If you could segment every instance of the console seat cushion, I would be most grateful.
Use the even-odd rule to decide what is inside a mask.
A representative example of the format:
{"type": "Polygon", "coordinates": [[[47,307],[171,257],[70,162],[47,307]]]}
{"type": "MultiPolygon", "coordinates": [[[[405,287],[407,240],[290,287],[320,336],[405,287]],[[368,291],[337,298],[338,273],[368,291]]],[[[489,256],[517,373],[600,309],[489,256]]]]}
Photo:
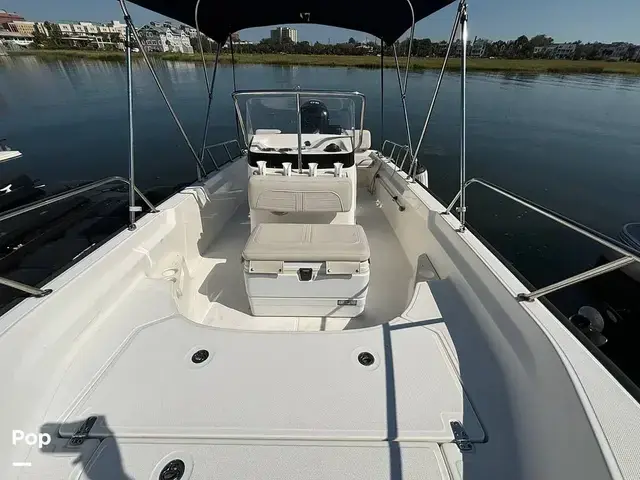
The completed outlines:
{"type": "Polygon", "coordinates": [[[344,177],[322,176],[312,177],[302,176],[254,175],[249,178],[249,204],[251,209],[281,212],[349,212],[352,207],[352,182],[350,178],[344,177]]]}
{"type": "Polygon", "coordinates": [[[255,228],[249,238],[243,252],[243,258],[247,261],[260,261],[264,260],[283,261],[321,262],[328,261],[359,262],[369,261],[370,255],[369,245],[363,228],[359,225],[327,224],[304,224],[262,223],[255,228]]]}

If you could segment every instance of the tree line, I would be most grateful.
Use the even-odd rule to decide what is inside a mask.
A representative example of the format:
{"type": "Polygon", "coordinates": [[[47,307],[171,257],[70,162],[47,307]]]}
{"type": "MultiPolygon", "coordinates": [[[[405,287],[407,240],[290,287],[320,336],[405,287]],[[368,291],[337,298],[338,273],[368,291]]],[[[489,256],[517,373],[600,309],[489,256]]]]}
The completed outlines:
{"type": "MultiPolygon", "coordinates": [[[[318,42],[312,43],[305,41],[294,43],[287,39],[281,42],[266,38],[255,44],[234,45],[235,53],[268,54],[300,54],[323,55],[379,55],[381,51],[380,44],[374,42],[360,43],[351,37],[347,43],[325,44],[318,42]]],[[[529,38],[523,35],[514,40],[487,42],[482,56],[488,57],[522,59],[533,58],[552,58],[555,54],[550,51],[536,51],[536,47],[548,47],[554,44],[554,39],[544,34],[540,34],[529,38]]],[[[416,57],[441,57],[445,54],[447,47],[447,41],[433,41],[428,38],[414,40],[411,47],[411,56],[416,57]]],[[[598,43],[584,43],[580,41],[570,42],[576,45],[573,59],[597,59],[601,55],[604,44],[598,43]]],[[[409,48],[409,39],[396,43],[396,48],[398,55],[406,56],[409,48]]],[[[206,52],[214,52],[216,47],[213,42],[203,37],[203,47],[206,52]]],[[[460,42],[458,40],[451,52],[452,57],[460,56],[460,42]]],[[[393,45],[384,45],[384,56],[393,56],[393,45]]],[[[199,50],[197,39],[193,39],[194,50],[199,50]]]]}
{"type": "MultiPolygon", "coordinates": [[[[255,44],[234,44],[235,53],[263,54],[347,55],[357,56],[372,55],[380,55],[381,47],[379,43],[372,42],[360,43],[352,37],[345,43],[326,44],[319,42],[312,43],[305,41],[294,43],[289,38],[282,41],[266,38],[255,44]]],[[[522,35],[514,40],[486,42],[482,56],[488,57],[520,59],[553,57],[554,52],[537,49],[535,47],[548,47],[554,44],[554,39],[544,34],[529,37],[522,35]]],[[[49,33],[48,37],[37,30],[34,33],[34,47],[51,49],[62,48],[75,48],[65,42],[58,26],[44,21],[45,27],[49,33]]],[[[414,40],[411,47],[411,56],[416,57],[442,57],[446,53],[447,41],[433,41],[428,38],[414,40]]],[[[599,59],[606,46],[600,43],[584,43],[577,41],[572,43],[576,45],[572,59],[599,59]]],[[[201,34],[202,45],[205,53],[214,53],[217,47],[216,42],[201,34]]],[[[116,49],[116,43],[121,42],[117,34],[101,35],[104,41],[113,43],[104,46],[105,49],[116,49]]],[[[405,39],[395,44],[398,55],[406,56],[409,48],[409,40],[405,39]]],[[[198,52],[200,48],[198,37],[190,38],[194,52],[198,52]]],[[[451,52],[452,57],[460,56],[460,42],[458,40],[451,52]]],[[[393,45],[384,45],[384,56],[393,56],[393,45]]],[[[97,49],[97,43],[75,47],[97,49]]],[[[633,48],[628,51],[628,58],[633,54],[633,48]]]]}

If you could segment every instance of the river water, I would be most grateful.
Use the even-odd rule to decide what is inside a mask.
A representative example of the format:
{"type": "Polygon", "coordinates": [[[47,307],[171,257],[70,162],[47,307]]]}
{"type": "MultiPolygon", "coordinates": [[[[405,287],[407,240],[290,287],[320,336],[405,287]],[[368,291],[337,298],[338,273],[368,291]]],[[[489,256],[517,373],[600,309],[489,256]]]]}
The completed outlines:
{"type": "MultiPolygon", "coordinates": [[[[593,75],[468,74],[467,108],[468,118],[467,177],[482,177],[611,236],[616,236],[625,223],[640,220],[640,77],[593,75]]],[[[48,184],[86,181],[110,175],[127,175],[127,110],[125,68],[119,63],[91,61],[43,61],[35,57],[0,58],[0,136],[24,153],[24,158],[0,166],[0,179],[23,172],[48,184]]],[[[594,266],[603,250],[600,246],[476,185],[468,190],[468,219],[471,225],[533,284],[539,287],[594,266]]],[[[343,68],[259,66],[242,66],[236,67],[237,88],[289,88],[359,90],[367,96],[365,123],[376,144],[381,136],[380,106],[384,104],[384,138],[407,143],[395,69],[384,71],[385,96],[380,98],[380,71],[343,68]]],[[[195,165],[168,112],[146,67],[141,62],[134,64],[134,88],[137,183],[144,188],[194,180],[195,165]]],[[[447,203],[458,189],[460,84],[458,74],[446,74],[420,158],[429,171],[431,191],[447,203]]],[[[194,145],[200,147],[206,103],[202,67],[191,63],[158,62],[157,72],[194,145]]],[[[223,66],[218,70],[209,137],[211,143],[236,137],[231,91],[233,87],[231,67],[223,66]]],[[[412,135],[417,140],[436,82],[437,72],[410,73],[407,94],[412,135]]],[[[583,285],[549,297],[567,315],[573,314],[580,305],[600,303],[600,289],[583,285]]],[[[637,316],[636,301],[628,295],[618,307],[637,316]]],[[[617,335],[629,337],[630,326],[617,335]]]]}

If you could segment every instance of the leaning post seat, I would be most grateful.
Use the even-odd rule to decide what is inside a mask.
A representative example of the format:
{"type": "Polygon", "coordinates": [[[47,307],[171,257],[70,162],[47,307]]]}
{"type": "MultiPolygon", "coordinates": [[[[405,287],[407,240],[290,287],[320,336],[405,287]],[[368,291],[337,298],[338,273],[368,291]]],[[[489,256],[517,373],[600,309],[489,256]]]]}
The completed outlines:
{"type": "Polygon", "coordinates": [[[356,189],[355,185],[356,179],[350,176],[336,177],[330,174],[319,175],[314,177],[303,175],[286,176],[273,174],[266,175],[251,175],[249,179],[248,194],[252,230],[262,223],[326,223],[355,224],[356,189]]]}
{"type": "Polygon", "coordinates": [[[360,225],[262,223],[253,230],[242,254],[246,289],[253,316],[297,316],[354,317],[362,313],[365,307],[369,278],[370,250],[364,230],[360,225]]]}

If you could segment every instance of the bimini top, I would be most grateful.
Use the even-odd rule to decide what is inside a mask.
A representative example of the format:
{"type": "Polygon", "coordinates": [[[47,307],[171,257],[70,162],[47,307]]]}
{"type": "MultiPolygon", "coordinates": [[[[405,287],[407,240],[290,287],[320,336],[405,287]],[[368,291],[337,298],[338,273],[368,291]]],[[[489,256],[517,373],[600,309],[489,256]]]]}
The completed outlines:
{"type": "MultiPolygon", "coordinates": [[[[241,1],[219,0],[200,0],[198,11],[198,22],[201,32],[218,42],[224,42],[231,33],[248,28],[281,24],[307,23],[320,24],[365,32],[380,38],[389,44],[395,41],[412,26],[413,21],[417,22],[456,0],[400,0],[373,2],[365,0],[248,0],[241,1]]],[[[195,26],[195,11],[198,0],[131,0],[136,4],[186,24],[195,26]]]]}

